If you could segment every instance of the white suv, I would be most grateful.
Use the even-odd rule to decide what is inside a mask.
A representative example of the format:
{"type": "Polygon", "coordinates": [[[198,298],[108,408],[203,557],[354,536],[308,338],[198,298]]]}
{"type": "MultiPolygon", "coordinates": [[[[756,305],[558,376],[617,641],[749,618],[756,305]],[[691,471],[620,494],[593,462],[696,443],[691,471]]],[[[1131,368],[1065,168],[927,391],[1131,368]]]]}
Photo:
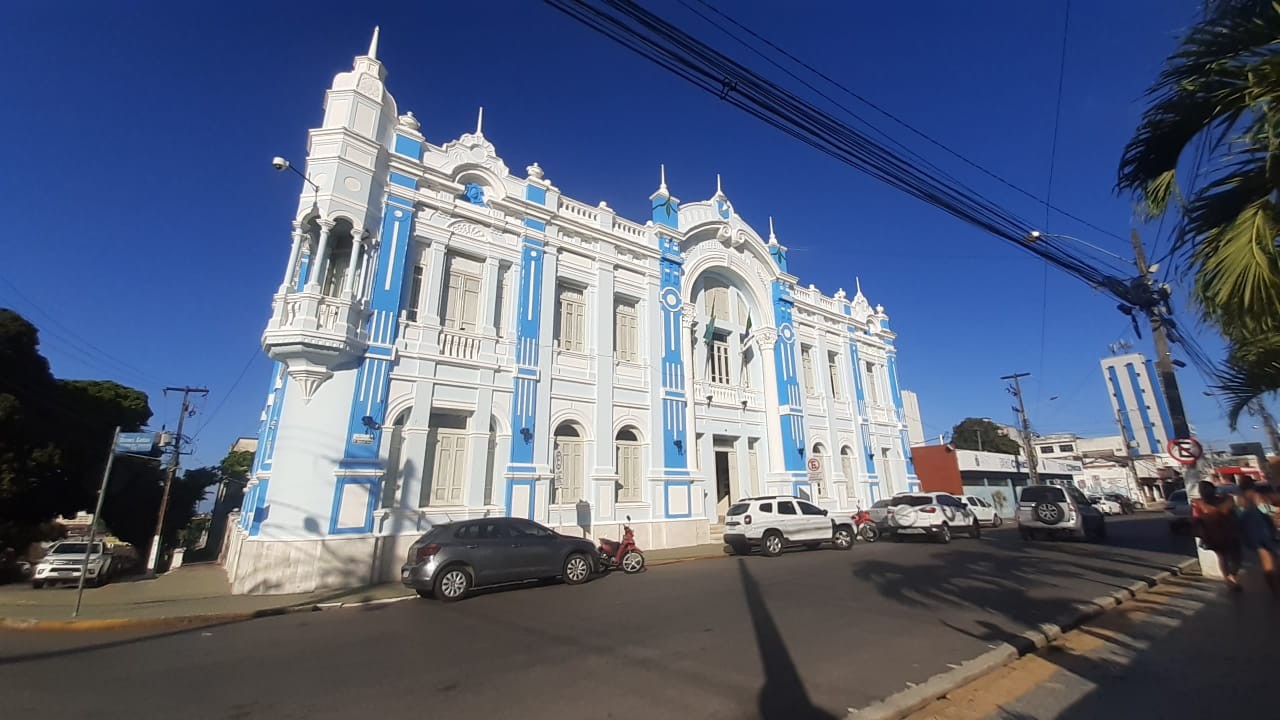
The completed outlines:
{"type": "Polygon", "coordinates": [[[1069,485],[1030,485],[1022,489],[1018,496],[1017,517],[1020,533],[1025,541],[1045,537],[1070,537],[1080,539],[1105,540],[1107,534],[1104,516],[1077,487],[1069,485]]]}
{"type": "Polygon", "coordinates": [[[854,543],[854,528],[851,519],[837,521],[828,516],[828,511],[800,498],[792,496],[768,496],[756,498],[745,498],[731,506],[726,514],[724,541],[738,556],[748,554],[753,547],[759,547],[765,556],[778,556],[789,545],[803,545],[812,549],[829,542],[837,549],[848,550],[854,543]]]}
{"type": "Polygon", "coordinates": [[[884,529],[897,541],[902,541],[906,535],[924,535],[940,543],[950,543],[953,532],[965,532],[972,538],[979,538],[981,533],[979,520],[969,508],[953,495],[943,492],[911,493],[895,495],[888,504],[884,529]]]}

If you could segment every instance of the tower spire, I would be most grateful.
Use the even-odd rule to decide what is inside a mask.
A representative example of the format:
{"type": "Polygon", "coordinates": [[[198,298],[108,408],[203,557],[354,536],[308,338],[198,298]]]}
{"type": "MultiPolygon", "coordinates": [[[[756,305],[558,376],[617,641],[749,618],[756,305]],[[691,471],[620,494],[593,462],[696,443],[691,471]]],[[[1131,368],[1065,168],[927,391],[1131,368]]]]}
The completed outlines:
{"type": "Polygon", "coordinates": [[[862,294],[860,283],[860,277],[855,276],[855,281],[856,291],[858,295],[862,294]]]}
{"type": "Polygon", "coordinates": [[[377,52],[379,37],[379,33],[380,29],[379,26],[375,26],[372,36],[367,56],[372,59],[377,59],[377,52]]]}
{"type": "Polygon", "coordinates": [[[773,217],[769,215],[769,230],[768,243],[771,245],[777,245],[778,243],[774,230],[774,226],[773,217]]]}
{"type": "Polygon", "coordinates": [[[480,105],[478,113],[477,124],[475,134],[478,135],[482,135],[483,113],[483,107],[480,105]]]}
{"type": "Polygon", "coordinates": [[[668,190],[665,179],[665,164],[660,164],[660,181],[659,192],[667,194],[668,190]]]}
{"type": "Polygon", "coordinates": [[[719,196],[723,196],[721,181],[721,175],[717,172],[716,177],[717,184],[716,195],[719,196]]]}

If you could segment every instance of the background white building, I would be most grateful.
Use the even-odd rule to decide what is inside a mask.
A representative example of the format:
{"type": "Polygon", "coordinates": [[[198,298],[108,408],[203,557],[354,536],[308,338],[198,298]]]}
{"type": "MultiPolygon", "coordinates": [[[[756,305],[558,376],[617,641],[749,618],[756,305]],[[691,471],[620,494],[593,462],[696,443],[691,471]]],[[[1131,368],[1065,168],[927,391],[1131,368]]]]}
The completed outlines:
{"type": "Polygon", "coordinates": [[[788,273],[786,247],[747,224],[718,185],[707,200],[682,204],[661,180],[645,223],[623,219],[603,202],[593,206],[565,197],[535,162],[520,176],[509,171],[478,123],[475,132],[439,144],[429,141],[412,113],[400,114],[373,44],[328,90],[322,126],[311,131],[305,174],[319,189],[304,188],[293,222],[292,246],[262,344],[276,363],[260,428],[256,465],[225,560],[235,592],[295,592],[394,579],[408,545],[434,523],[496,514],[530,517],[567,533],[613,536],[629,521],[642,548],[708,543],[731,500],[750,495],[799,493],[834,511],[918,486],[909,456],[894,341],[885,311],[858,293],[827,296],[788,273]]]}

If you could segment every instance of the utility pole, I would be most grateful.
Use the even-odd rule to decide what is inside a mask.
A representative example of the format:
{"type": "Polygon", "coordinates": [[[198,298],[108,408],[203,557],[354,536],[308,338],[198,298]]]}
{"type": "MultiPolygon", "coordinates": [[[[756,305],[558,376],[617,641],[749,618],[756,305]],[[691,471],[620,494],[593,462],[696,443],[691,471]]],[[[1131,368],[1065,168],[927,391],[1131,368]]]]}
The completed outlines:
{"type": "Polygon", "coordinates": [[[183,438],[182,434],[185,419],[194,412],[190,405],[190,395],[208,395],[207,388],[185,387],[166,387],[162,390],[166,394],[171,391],[184,393],[173,445],[173,451],[169,460],[161,502],[159,510],[156,529],[148,556],[146,575],[153,577],[158,560],[164,524],[171,488],[179,466],[183,438]]]}
{"type": "Polygon", "coordinates": [[[1032,441],[1030,425],[1026,412],[1020,385],[1020,378],[1031,376],[1029,372],[1022,372],[1000,377],[1004,380],[1013,380],[1013,393],[1018,401],[1018,411],[1022,428],[1023,442],[1028,461],[1028,472],[1031,484],[1035,485],[1039,484],[1038,465],[1038,460],[1034,450],[1034,445],[1032,441]]]}
{"type": "MultiPolygon", "coordinates": [[[[71,618],[77,618],[81,608],[84,586],[91,553],[96,537],[97,526],[100,521],[107,487],[116,451],[116,447],[120,432],[120,427],[116,426],[114,430],[109,453],[106,461],[102,480],[90,526],[90,531],[86,543],[86,549],[81,563],[80,576],[78,583],[76,603],[71,618]]],[[[102,573],[101,567],[98,574],[102,573]]]]}
{"type": "MultiPolygon", "coordinates": [[[[1191,434],[1176,377],[1168,342],[1167,332],[1159,308],[1162,303],[1144,303],[1144,309],[1152,329],[1153,339],[1157,355],[1155,363],[1160,382],[1170,414],[1173,427],[1169,429],[1175,438],[1190,438],[1191,434]]],[[[1147,263],[1144,250],[1137,231],[1133,230],[1131,234],[1131,240],[1135,255],[1135,264],[1143,282],[1149,289],[1152,285],[1151,272],[1147,263]]]]}

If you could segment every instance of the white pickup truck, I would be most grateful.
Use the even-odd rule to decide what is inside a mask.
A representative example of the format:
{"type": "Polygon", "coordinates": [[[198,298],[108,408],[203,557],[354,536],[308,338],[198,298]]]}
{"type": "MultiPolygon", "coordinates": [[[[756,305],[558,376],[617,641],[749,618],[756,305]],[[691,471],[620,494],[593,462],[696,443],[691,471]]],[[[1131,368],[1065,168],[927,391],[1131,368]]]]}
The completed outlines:
{"type": "MultiPolygon", "coordinates": [[[[52,546],[46,556],[37,563],[32,578],[32,586],[37,589],[59,583],[78,583],[85,557],[86,541],[61,541],[52,546]]],[[[115,573],[116,569],[113,555],[109,547],[104,549],[102,542],[94,542],[89,558],[85,580],[86,585],[96,587],[106,583],[115,573]]]]}

